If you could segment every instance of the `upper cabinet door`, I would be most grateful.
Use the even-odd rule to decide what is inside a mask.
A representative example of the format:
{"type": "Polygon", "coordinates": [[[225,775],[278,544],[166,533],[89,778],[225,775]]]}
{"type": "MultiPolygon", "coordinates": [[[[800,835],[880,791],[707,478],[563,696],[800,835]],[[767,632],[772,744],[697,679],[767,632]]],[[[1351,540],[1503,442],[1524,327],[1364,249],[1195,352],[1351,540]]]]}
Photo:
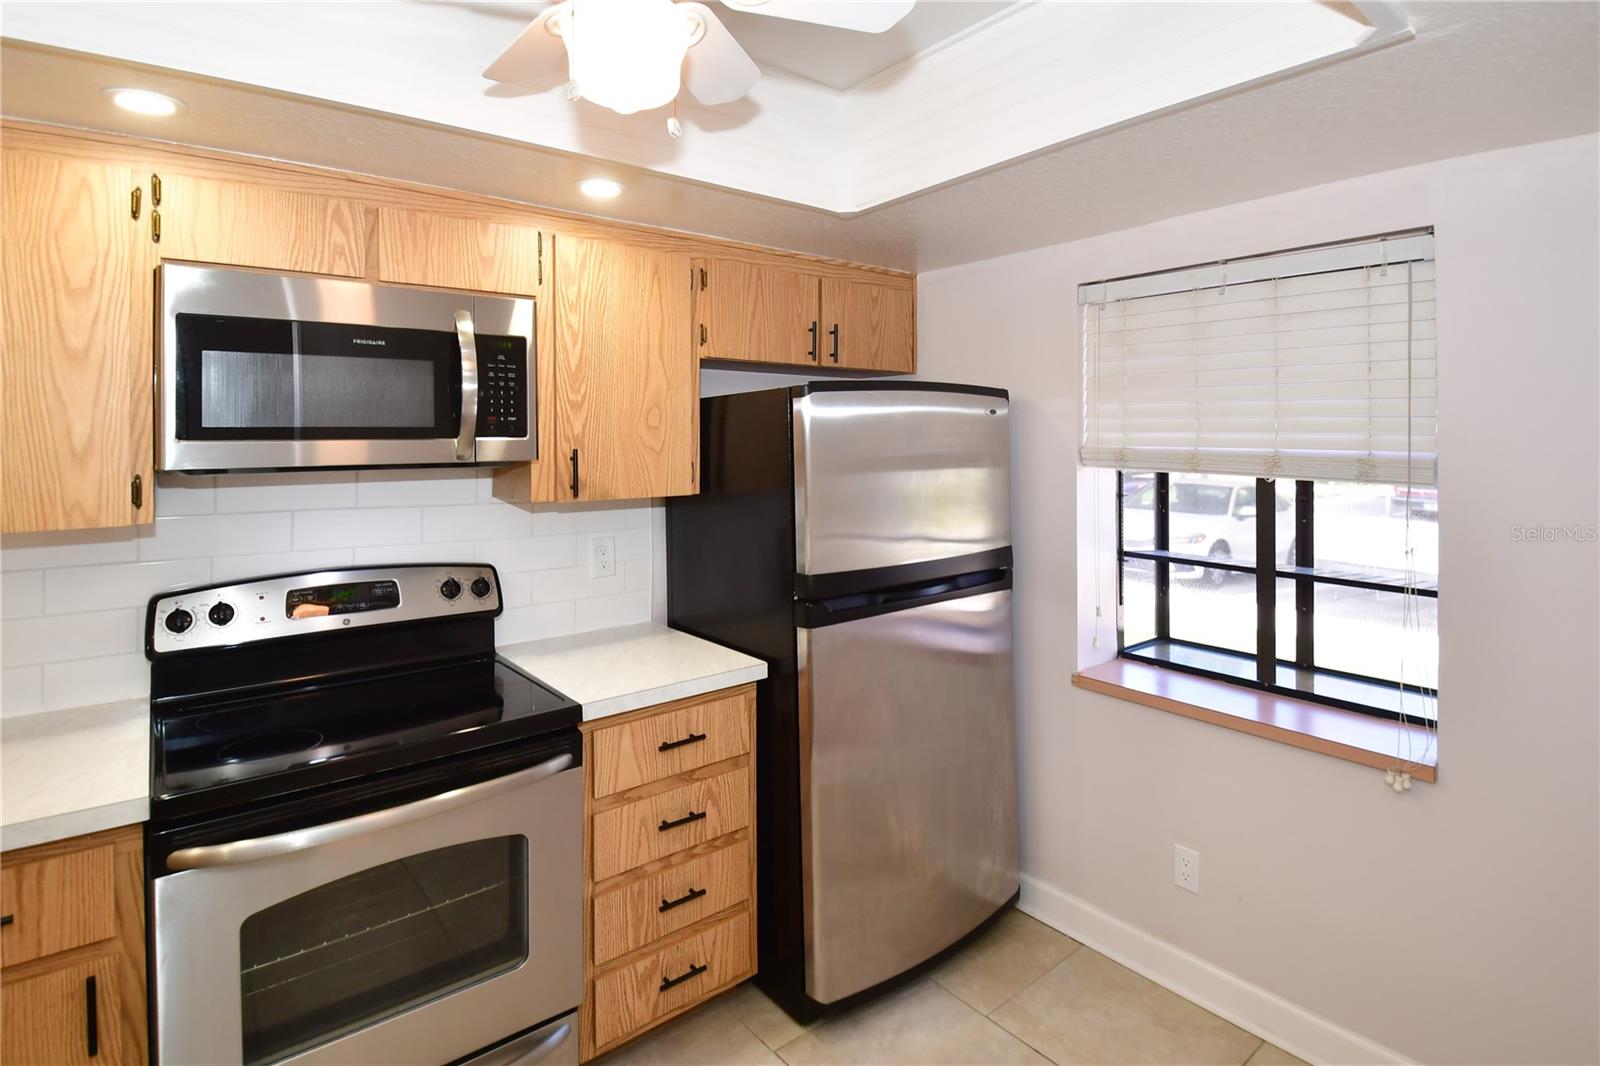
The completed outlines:
{"type": "Polygon", "coordinates": [[[821,328],[818,311],[819,277],[781,266],[757,265],[737,259],[694,259],[696,320],[693,334],[699,358],[765,362],[811,366],[819,364],[821,328]]]}
{"type": "Polygon", "coordinates": [[[821,281],[821,310],[824,328],[822,365],[854,369],[905,372],[915,372],[915,293],[913,285],[825,278],[821,281]]]}
{"type": "Polygon", "coordinates": [[[291,189],[279,185],[199,176],[162,168],[150,179],[150,227],[159,227],[159,253],[163,258],[291,272],[357,277],[366,275],[366,245],[363,207],[358,201],[291,189]]]}
{"type": "Polygon", "coordinates": [[[543,281],[543,242],[540,230],[531,226],[417,210],[380,208],[378,212],[378,279],[388,282],[517,295],[536,295],[543,281]]]}
{"type": "Polygon", "coordinates": [[[0,460],[5,495],[0,500],[0,531],[9,532],[115,527],[152,521],[153,511],[152,377],[151,373],[149,239],[143,227],[148,198],[141,189],[141,218],[133,216],[133,190],[141,184],[132,168],[26,150],[4,151],[0,220],[0,259],[3,277],[3,433],[0,460]]]}
{"type": "Polygon", "coordinates": [[[689,255],[624,243],[563,235],[555,237],[555,402],[541,408],[556,415],[557,454],[540,458],[542,462],[556,461],[568,499],[632,499],[691,494],[697,491],[698,421],[698,370],[690,337],[691,303],[689,255]]]}

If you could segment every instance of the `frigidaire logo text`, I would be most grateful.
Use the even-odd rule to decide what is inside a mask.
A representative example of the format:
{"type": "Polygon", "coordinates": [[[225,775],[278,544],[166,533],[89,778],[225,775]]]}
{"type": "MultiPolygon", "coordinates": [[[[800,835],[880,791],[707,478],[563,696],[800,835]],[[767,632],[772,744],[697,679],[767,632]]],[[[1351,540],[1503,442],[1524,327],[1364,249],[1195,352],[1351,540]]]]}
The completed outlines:
{"type": "Polygon", "coordinates": [[[386,341],[381,339],[358,338],[352,338],[353,343],[361,345],[382,346],[386,346],[386,341]]]}

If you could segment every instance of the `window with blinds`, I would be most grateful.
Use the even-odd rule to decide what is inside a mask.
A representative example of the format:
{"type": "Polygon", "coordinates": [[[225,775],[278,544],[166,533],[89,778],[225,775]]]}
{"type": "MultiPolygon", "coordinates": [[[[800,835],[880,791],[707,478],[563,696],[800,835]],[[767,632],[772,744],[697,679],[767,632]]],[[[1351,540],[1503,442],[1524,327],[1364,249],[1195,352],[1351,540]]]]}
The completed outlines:
{"type": "Polygon", "coordinates": [[[1437,362],[1432,231],[1427,230],[1083,285],[1083,402],[1081,462],[1092,467],[1428,486],[1437,483],[1437,362]]]}

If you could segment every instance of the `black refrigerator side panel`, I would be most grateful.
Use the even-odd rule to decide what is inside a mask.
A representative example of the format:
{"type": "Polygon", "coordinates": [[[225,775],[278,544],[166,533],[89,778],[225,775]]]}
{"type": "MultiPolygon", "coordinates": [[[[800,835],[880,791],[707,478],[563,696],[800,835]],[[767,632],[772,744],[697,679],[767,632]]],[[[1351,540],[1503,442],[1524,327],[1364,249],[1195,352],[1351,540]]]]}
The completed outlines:
{"type": "Polygon", "coordinates": [[[701,490],[698,495],[670,498],[667,505],[668,619],[673,627],[766,660],[770,675],[757,686],[757,870],[758,985],[796,1017],[807,1017],[816,1009],[806,997],[800,823],[799,738],[794,607],[794,543],[789,390],[775,390],[701,400],[701,490]]]}

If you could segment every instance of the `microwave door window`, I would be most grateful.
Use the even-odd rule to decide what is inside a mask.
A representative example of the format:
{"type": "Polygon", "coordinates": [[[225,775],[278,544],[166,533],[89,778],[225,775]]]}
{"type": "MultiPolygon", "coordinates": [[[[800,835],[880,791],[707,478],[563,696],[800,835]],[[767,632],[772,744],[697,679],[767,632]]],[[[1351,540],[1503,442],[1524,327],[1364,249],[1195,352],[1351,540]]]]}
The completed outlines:
{"type": "Polygon", "coordinates": [[[179,438],[194,440],[359,440],[453,438],[459,430],[460,361],[457,340],[453,332],[180,314],[178,320],[180,377],[179,438]]]}

